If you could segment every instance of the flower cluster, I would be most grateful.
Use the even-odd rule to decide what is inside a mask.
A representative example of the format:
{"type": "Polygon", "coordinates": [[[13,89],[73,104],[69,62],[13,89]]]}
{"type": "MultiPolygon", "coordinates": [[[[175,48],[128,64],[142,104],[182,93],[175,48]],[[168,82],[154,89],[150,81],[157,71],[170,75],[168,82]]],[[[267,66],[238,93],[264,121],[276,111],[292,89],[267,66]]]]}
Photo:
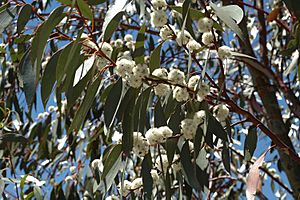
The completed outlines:
{"type": "Polygon", "coordinates": [[[213,20],[207,17],[202,17],[204,18],[199,19],[198,24],[198,28],[199,32],[205,33],[206,32],[210,32],[212,28],[213,24],[213,20]]]}
{"type": "Polygon", "coordinates": [[[188,82],[188,88],[190,88],[192,90],[197,91],[196,96],[198,101],[203,101],[206,96],[210,93],[210,86],[203,82],[199,83],[200,79],[200,77],[199,75],[195,75],[191,77],[188,82]]]}
{"type": "Polygon", "coordinates": [[[201,111],[196,112],[193,117],[193,119],[187,118],[181,121],[181,125],[180,123],[181,129],[181,133],[182,133],[184,138],[192,140],[195,137],[197,129],[199,125],[203,124],[203,122],[205,118],[205,111],[201,110],[201,111]]]}
{"type": "Polygon", "coordinates": [[[173,34],[173,30],[171,29],[170,28],[168,25],[164,25],[160,30],[160,34],[159,32],[160,37],[164,40],[170,39],[171,38],[173,34]]]}
{"type": "Polygon", "coordinates": [[[158,28],[162,27],[166,24],[168,20],[167,15],[165,11],[166,7],[167,9],[167,4],[165,0],[154,0],[150,3],[152,3],[154,9],[152,13],[151,14],[151,23],[154,27],[158,28]]]}
{"type": "Polygon", "coordinates": [[[231,51],[229,47],[227,46],[222,46],[218,48],[218,55],[221,60],[223,60],[229,58],[231,55],[231,51]]]}
{"type": "Polygon", "coordinates": [[[215,106],[213,110],[214,112],[215,117],[221,122],[226,121],[224,120],[228,117],[229,113],[229,110],[227,106],[223,104],[218,104],[220,105],[215,106]]]}
{"type": "MultiPolygon", "coordinates": [[[[165,96],[169,93],[170,89],[170,86],[167,84],[161,83],[159,84],[154,87],[154,91],[155,95],[160,96],[160,97],[165,96]]],[[[162,79],[166,79],[168,78],[168,74],[167,70],[163,68],[158,68],[160,69],[156,69],[152,72],[152,76],[153,75],[157,77],[162,79]]]]}
{"type": "Polygon", "coordinates": [[[139,88],[142,84],[142,79],[148,76],[149,76],[149,69],[147,65],[145,64],[140,64],[136,65],[134,61],[126,57],[127,58],[122,58],[117,61],[116,64],[115,71],[116,69],[116,74],[120,76],[125,80],[126,80],[130,87],[139,88]]]}
{"type": "Polygon", "coordinates": [[[125,45],[128,49],[132,49],[133,50],[135,46],[135,42],[133,40],[133,36],[130,34],[126,34],[124,38],[125,44],[125,45]]]}
{"type": "Polygon", "coordinates": [[[133,135],[133,152],[139,156],[142,157],[146,155],[149,151],[149,144],[148,139],[145,138],[142,134],[143,133],[138,132],[134,132],[133,135]]]}
{"type": "Polygon", "coordinates": [[[167,126],[161,126],[163,127],[155,128],[151,128],[146,132],[145,136],[148,140],[150,145],[155,145],[160,143],[164,143],[169,136],[170,138],[173,134],[173,131],[167,126]]]}

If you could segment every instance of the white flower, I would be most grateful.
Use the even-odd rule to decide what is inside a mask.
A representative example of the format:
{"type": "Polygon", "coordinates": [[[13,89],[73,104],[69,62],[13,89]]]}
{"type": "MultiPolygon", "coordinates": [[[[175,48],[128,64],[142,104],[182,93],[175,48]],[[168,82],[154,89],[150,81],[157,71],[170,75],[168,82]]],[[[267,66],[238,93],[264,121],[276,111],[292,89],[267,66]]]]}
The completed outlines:
{"type": "Polygon", "coordinates": [[[73,179],[73,177],[72,176],[69,176],[65,177],[64,181],[67,182],[74,180],[73,179]]]}
{"type": "Polygon", "coordinates": [[[187,119],[189,118],[182,120],[180,125],[181,129],[181,133],[182,133],[184,138],[188,139],[192,139],[194,138],[196,134],[197,128],[198,125],[195,123],[193,119],[187,119]]]}
{"type": "Polygon", "coordinates": [[[53,113],[51,112],[55,112],[56,108],[55,106],[49,106],[48,108],[48,112],[53,113]]]}
{"type": "Polygon", "coordinates": [[[113,50],[112,46],[108,43],[106,42],[102,42],[104,43],[100,43],[99,46],[100,47],[102,52],[108,57],[110,58],[113,50]]]}
{"type": "Polygon", "coordinates": [[[148,66],[145,64],[139,64],[135,66],[132,70],[132,71],[134,75],[139,77],[141,78],[148,77],[150,73],[148,66]]]}
{"type": "MultiPolygon", "coordinates": [[[[28,182],[26,183],[30,182],[34,184],[39,187],[43,186],[46,182],[45,181],[41,181],[34,177],[30,175],[29,174],[26,178],[25,182],[28,182]]],[[[22,179],[24,176],[25,175],[21,175],[22,179]]]]}
{"type": "Polygon", "coordinates": [[[133,152],[137,154],[138,156],[142,157],[146,155],[148,153],[149,149],[149,143],[147,139],[141,134],[143,133],[138,132],[134,132],[133,135],[133,152]]]}
{"type": "Polygon", "coordinates": [[[223,60],[229,58],[231,55],[231,51],[229,47],[227,46],[222,46],[218,48],[218,55],[221,60],[223,60]]]}
{"type": "Polygon", "coordinates": [[[203,32],[202,39],[202,43],[203,43],[208,46],[210,46],[214,41],[214,37],[212,33],[213,32],[205,32],[204,34],[203,32]]]}
{"type": "Polygon", "coordinates": [[[164,68],[157,68],[159,69],[155,69],[152,73],[152,75],[156,76],[157,77],[167,79],[168,77],[168,73],[166,69],[164,68]]]}
{"type": "Polygon", "coordinates": [[[135,65],[135,63],[131,60],[124,58],[121,59],[116,62],[116,68],[115,66],[116,74],[122,77],[123,78],[125,78],[126,75],[130,73],[131,73],[132,69],[135,65]]]}
{"type": "Polygon", "coordinates": [[[160,37],[164,40],[170,39],[172,37],[173,33],[173,31],[168,27],[170,26],[164,25],[160,30],[160,34],[159,32],[160,37]]]}
{"type": "Polygon", "coordinates": [[[76,172],[77,167],[75,166],[71,166],[69,169],[72,174],[76,172]]]}
{"type": "Polygon", "coordinates": [[[102,159],[94,159],[91,164],[91,166],[94,170],[97,169],[101,171],[102,171],[103,165],[102,161],[100,160],[102,159]]]}
{"type": "Polygon", "coordinates": [[[143,185],[142,178],[137,178],[133,180],[131,186],[131,190],[135,190],[141,188],[143,185]]]}
{"type": "Polygon", "coordinates": [[[193,75],[195,76],[191,76],[188,82],[188,88],[190,88],[192,90],[196,90],[197,85],[200,79],[200,76],[198,75],[193,75]]]}
{"type": "Polygon", "coordinates": [[[216,117],[219,121],[226,121],[224,120],[228,117],[229,113],[229,110],[226,105],[222,104],[218,104],[220,105],[215,106],[213,110],[216,117]]]}
{"type": "Polygon", "coordinates": [[[167,84],[165,84],[161,83],[154,87],[154,91],[155,95],[159,96],[160,97],[165,96],[169,93],[170,89],[170,86],[167,84]]]}
{"type": "Polygon", "coordinates": [[[165,10],[167,6],[167,4],[165,0],[152,0],[151,2],[155,10],[162,10],[160,9],[165,10]]]}
{"type": "Polygon", "coordinates": [[[178,69],[173,69],[169,72],[168,76],[168,80],[169,80],[177,84],[185,85],[186,84],[185,81],[185,76],[184,72],[183,72],[178,69]]]}
{"type": "Polygon", "coordinates": [[[133,50],[135,46],[135,42],[133,41],[128,41],[130,42],[126,42],[125,45],[128,49],[132,49],[133,50]]]}
{"type": "Polygon", "coordinates": [[[180,31],[177,33],[176,42],[177,42],[179,46],[186,45],[189,41],[193,39],[189,32],[185,30],[183,31],[184,32],[180,31]]]}
{"type": "Polygon", "coordinates": [[[163,139],[162,142],[165,142],[167,138],[171,137],[173,135],[173,131],[167,126],[161,126],[163,127],[159,127],[158,130],[159,130],[161,135],[162,135],[163,139]]]}
{"type": "Polygon", "coordinates": [[[193,118],[194,122],[194,123],[198,125],[203,123],[205,118],[205,111],[203,110],[201,110],[195,113],[193,118]]]}
{"type": "Polygon", "coordinates": [[[187,44],[187,49],[191,52],[196,52],[200,50],[201,46],[198,42],[194,40],[190,40],[187,44]]]}
{"type": "Polygon", "coordinates": [[[130,74],[128,77],[127,82],[129,86],[135,88],[139,88],[142,84],[142,78],[138,77],[140,76],[135,76],[134,74],[130,74]]]}
{"type": "Polygon", "coordinates": [[[189,97],[189,94],[186,88],[183,88],[178,86],[176,87],[175,88],[173,92],[173,98],[175,98],[178,102],[187,101],[189,97]]]}
{"type": "MultiPolygon", "coordinates": [[[[121,195],[124,197],[126,197],[130,192],[132,184],[133,183],[127,180],[124,180],[123,184],[122,193],[121,195]]],[[[121,193],[120,189],[121,191],[121,182],[118,184],[118,188],[121,193]]]]}
{"type": "Polygon", "coordinates": [[[199,102],[203,101],[206,96],[210,93],[210,89],[209,85],[205,84],[207,83],[202,83],[199,87],[199,89],[196,95],[198,101],[201,101],[199,102]]]}
{"type": "Polygon", "coordinates": [[[165,11],[161,10],[156,10],[151,13],[151,23],[153,26],[158,28],[164,26],[167,22],[168,21],[167,16],[165,11]]]}
{"type": "Polygon", "coordinates": [[[123,47],[123,45],[124,43],[122,39],[117,39],[115,42],[114,46],[117,48],[119,48],[123,47]]]}
{"type": "Polygon", "coordinates": [[[162,135],[160,130],[157,128],[150,128],[145,134],[145,136],[148,140],[150,145],[154,145],[162,142],[163,140],[164,142],[164,138],[163,135],[162,135]]]}
{"type": "Polygon", "coordinates": [[[124,38],[124,39],[126,42],[130,42],[133,41],[133,36],[130,34],[126,34],[124,38]]]}
{"type": "Polygon", "coordinates": [[[198,28],[199,32],[209,32],[211,29],[213,25],[213,20],[209,18],[205,17],[200,19],[199,18],[198,24],[198,28]]]}
{"type": "Polygon", "coordinates": [[[167,172],[167,167],[168,169],[169,164],[168,160],[167,155],[163,154],[161,156],[157,156],[155,163],[156,166],[158,170],[165,173],[167,172]]]}

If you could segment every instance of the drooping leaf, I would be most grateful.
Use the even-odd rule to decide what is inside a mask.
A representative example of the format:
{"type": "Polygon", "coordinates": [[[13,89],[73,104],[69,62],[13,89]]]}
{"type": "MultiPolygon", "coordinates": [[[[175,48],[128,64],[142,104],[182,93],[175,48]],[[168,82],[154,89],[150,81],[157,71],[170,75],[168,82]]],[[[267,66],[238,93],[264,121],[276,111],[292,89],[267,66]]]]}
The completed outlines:
{"type": "Polygon", "coordinates": [[[207,153],[203,147],[199,152],[197,157],[196,162],[200,169],[204,171],[207,167],[209,162],[208,158],[206,157],[207,153]]]}
{"type": "Polygon", "coordinates": [[[118,145],[112,145],[109,152],[104,161],[104,166],[101,178],[103,180],[105,179],[112,169],[112,166],[116,163],[118,159],[121,159],[120,154],[121,156],[122,149],[122,145],[120,144],[116,144],[118,145]]]}
{"type": "Polygon", "coordinates": [[[62,50],[60,50],[54,53],[50,59],[47,64],[44,71],[41,82],[41,96],[44,107],[46,106],[48,99],[53,89],[54,83],[55,85],[56,77],[52,74],[55,74],[58,61],[60,55],[62,50]]]}
{"type": "MultiPolygon", "coordinates": [[[[61,7],[58,7],[50,13],[50,15],[47,20],[42,23],[37,30],[35,36],[32,41],[31,60],[32,64],[39,70],[36,71],[39,71],[41,64],[41,62],[47,40],[49,36],[52,31],[61,20],[65,17],[65,13],[63,13],[65,7],[63,6],[59,6],[61,7]]],[[[37,76],[38,78],[38,73],[37,76]]]]}
{"type": "Polygon", "coordinates": [[[161,105],[160,100],[158,100],[155,106],[154,111],[154,125],[155,127],[166,126],[167,124],[166,118],[161,105]]]}
{"type": "Polygon", "coordinates": [[[28,50],[24,55],[20,62],[19,67],[20,75],[23,86],[23,88],[25,95],[26,100],[28,107],[31,107],[35,94],[36,88],[36,68],[33,67],[31,62],[30,61],[30,56],[29,58],[30,51],[28,50]]]}
{"type": "Polygon", "coordinates": [[[152,73],[155,69],[160,68],[160,56],[161,48],[163,44],[164,43],[160,43],[152,52],[150,56],[149,66],[150,70],[150,73],[152,73]]]}
{"type": "Polygon", "coordinates": [[[185,175],[184,177],[190,186],[194,188],[197,191],[201,190],[200,189],[200,185],[196,177],[196,164],[194,163],[192,163],[191,158],[188,141],[186,141],[183,146],[180,152],[180,159],[183,169],[184,175],[185,175]]]}
{"type": "Polygon", "coordinates": [[[178,138],[179,137],[175,137],[173,138],[168,138],[165,143],[165,148],[167,152],[167,156],[169,163],[172,163],[173,161],[174,156],[177,148],[178,138]]]}
{"type": "Polygon", "coordinates": [[[43,192],[42,191],[40,187],[36,186],[34,186],[34,195],[37,200],[43,200],[44,198],[43,192]]]}
{"type": "Polygon", "coordinates": [[[246,161],[250,161],[253,155],[256,148],[257,142],[257,135],[256,128],[255,126],[251,126],[250,128],[249,126],[248,134],[246,136],[244,144],[244,156],[246,161]]]}
{"type": "Polygon", "coordinates": [[[73,87],[76,86],[77,83],[82,79],[83,79],[83,77],[87,75],[89,70],[92,68],[95,62],[95,57],[96,59],[95,55],[92,55],[92,56],[85,60],[84,63],[81,64],[77,70],[76,70],[74,79],[73,83],[73,87]]]}
{"type": "Polygon", "coordinates": [[[208,121],[207,134],[208,132],[212,134],[213,134],[222,140],[228,142],[228,137],[227,133],[224,129],[223,127],[217,119],[210,113],[209,113],[207,117],[208,117],[208,121]]]}
{"type": "Polygon", "coordinates": [[[172,113],[168,122],[168,125],[173,132],[173,133],[177,133],[176,134],[180,133],[180,122],[184,119],[184,115],[181,109],[181,104],[177,104],[177,105],[173,113],[172,113]]]}
{"type": "Polygon", "coordinates": [[[219,7],[215,4],[211,2],[209,5],[210,5],[215,12],[216,15],[231,29],[238,35],[240,39],[244,41],[245,39],[244,35],[240,28],[239,28],[238,24],[242,19],[244,14],[242,9],[236,5],[225,6],[223,7],[219,7]],[[231,11],[228,11],[229,10],[231,11]]]}
{"type": "Polygon", "coordinates": [[[266,68],[255,58],[248,55],[236,52],[231,52],[231,55],[238,60],[239,60],[259,71],[263,73],[263,74],[267,76],[271,79],[273,79],[273,77],[270,71],[266,68]]]}
{"type": "Polygon", "coordinates": [[[262,154],[254,163],[250,168],[250,170],[247,177],[246,184],[246,194],[247,200],[254,200],[255,198],[256,193],[259,181],[260,181],[259,171],[259,167],[261,167],[264,161],[266,155],[270,149],[270,148],[262,154]]]}
{"type": "Polygon", "coordinates": [[[98,5],[102,3],[109,1],[107,0],[87,0],[88,4],[91,5],[98,5]]]}
{"type": "Polygon", "coordinates": [[[93,81],[91,83],[88,88],[85,96],[79,108],[75,114],[74,118],[70,126],[69,131],[70,132],[74,130],[78,130],[86,116],[88,111],[90,108],[94,100],[96,94],[98,90],[99,86],[101,82],[101,77],[97,76],[99,77],[95,77],[93,81]]]}
{"type": "Polygon", "coordinates": [[[119,79],[112,87],[109,92],[109,93],[105,102],[104,109],[104,122],[106,127],[109,128],[112,124],[114,120],[116,114],[120,105],[122,99],[122,95],[123,87],[122,79],[119,79]]]}
{"type": "Polygon", "coordinates": [[[151,173],[152,165],[151,155],[147,154],[144,158],[142,163],[142,167],[141,172],[143,183],[143,189],[145,197],[145,199],[151,199],[152,193],[152,189],[153,181],[150,171],[151,173]]]}
{"type": "Polygon", "coordinates": [[[89,19],[91,20],[93,19],[93,15],[92,11],[87,3],[83,0],[77,0],[77,4],[81,13],[84,17],[89,19]]]}
{"type": "Polygon", "coordinates": [[[129,153],[132,149],[133,145],[133,138],[134,124],[134,120],[135,102],[137,97],[138,91],[138,89],[133,89],[131,94],[130,97],[130,102],[128,106],[126,108],[123,115],[122,122],[123,135],[122,138],[122,149],[125,155],[129,155],[129,153]]]}
{"type": "Polygon", "coordinates": [[[5,133],[7,134],[2,134],[0,137],[0,141],[6,143],[12,142],[17,143],[26,143],[28,141],[27,138],[26,138],[23,136],[19,134],[11,133],[5,133]]]}
{"type": "Polygon", "coordinates": [[[151,87],[149,87],[140,94],[139,98],[141,98],[141,106],[139,110],[138,130],[143,133],[145,128],[147,117],[147,113],[149,97],[151,92],[151,87]]]}
{"type": "Polygon", "coordinates": [[[21,11],[20,11],[17,23],[17,31],[20,35],[24,29],[24,28],[29,20],[32,12],[32,8],[31,5],[27,4],[25,4],[21,9],[21,11]]]}
{"type": "Polygon", "coordinates": [[[10,7],[3,9],[0,13],[0,33],[3,33],[4,29],[5,30],[8,25],[10,25],[15,16],[17,12],[17,7],[15,6],[11,7],[10,7]]]}
{"type": "Polygon", "coordinates": [[[113,33],[116,29],[124,13],[124,7],[126,6],[127,2],[128,1],[122,0],[116,0],[109,8],[108,12],[106,14],[103,25],[102,29],[103,37],[104,41],[106,41],[111,37],[113,33]]]}
{"type": "Polygon", "coordinates": [[[224,143],[222,151],[222,161],[225,168],[228,173],[230,173],[231,172],[230,167],[231,160],[230,155],[228,144],[229,143],[225,142],[224,143]]]}
{"type": "Polygon", "coordinates": [[[146,30],[145,24],[143,24],[140,29],[137,36],[136,41],[134,55],[134,62],[135,60],[136,64],[139,64],[144,63],[144,54],[145,48],[144,50],[145,33],[145,28],[146,30]]]}

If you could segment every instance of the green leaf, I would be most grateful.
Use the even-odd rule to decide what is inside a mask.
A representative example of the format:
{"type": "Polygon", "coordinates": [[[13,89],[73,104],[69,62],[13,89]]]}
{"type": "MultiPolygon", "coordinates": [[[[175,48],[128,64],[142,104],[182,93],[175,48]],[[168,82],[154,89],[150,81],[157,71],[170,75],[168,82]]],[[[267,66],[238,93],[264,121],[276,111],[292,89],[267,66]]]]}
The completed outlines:
{"type": "Polygon", "coordinates": [[[149,87],[140,94],[139,98],[141,98],[141,106],[139,112],[139,117],[138,124],[139,122],[138,130],[143,133],[144,133],[145,128],[146,124],[147,116],[147,112],[149,100],[149,98],[151,91],[151,89],[153,88],[149,87]]]}
{"type": "Polygon", "coordinates": [[[34,186],[34,195],[36,198],[36,200],[43,200],[44,199],[43,195],[44,196],[42,191],[40,187],[36,186],[34,186]]]}
{"type": "Polygon", "coordinates": [[[152,73],[155,69],[160,68],[160,56],[161,48],[163,44],[163,42],[159,44],[152,52],[150,56],[149,66],[150,70],[150,73],[152,73]]]}
{"type": "Polygon", "coordinates": [[[139,90],[137,89],[132,90],[132,91],[129,105],[127,106],[124,112],[122,120],[122,127],[123,131],[122,142],[122,147],[124,154],[128,156],[130,151],[132,150],[133,144],[133,140],[134,122],[134,115],[135,103],[137,96],[139,90]]]}
{"type": "Polygon", "coordinates": [[[29,56],[30,52],[31,51],[27,50],[21,60],[19,65],[20,75],[23,86],[23,88],[25,95],[26,100],[28,107],[31,107],[35,94],[36,88],[36,68],[33,67],[31,61],[30,63],[30,58],[29,56]]]}
{"type": "Polygon", "coordinates": [[[57,77],[52,74],[56,74],[56,69],[58,61],[59,58],[62,51],[62,49],[54,53],[46,65],[41,81],[41,96],[44,107],[46,106],[48,99],[51,93],[57,77]]]}
{"type": "Polygon", "coordinates": [[[28,142],[27,138],[26,138],[23,136],[19,134],[11,133],[5,133],[7,134],[2,134],[0,137],[1,144],[2,143],[11,143],[9,142],[16,143],[26,143],[28,142]]]}
{"type": "Polygon", "coordinates": [[[83,0],[77,0],[77,4],[81,13],[84,17],[89,19],[91,20],[93,19],[93,15],[92,11],[87,3],[83,0]]]}
{"type": "Polygon", "coordinates": [[[207,154],[207,153],[203,147],[199,152],[197,157],[196,159],[196,163],[199,167],[200,169],[204,171],[207,167],[209,163],[209,161],[207,157],[206,158],[207,154]]]}
{"type": "Polygon", "coordinates": [[[145,33],[145,24],[143,24],[140,29],[137,36],[136,41],[134,55],[134,62],[135,60],[136,64],[139,64],[144,63],[144,56],[145,48],[144,50],[145,33]]]}
{"type": "Polygon", "coordinates": [[[69,131],[70,132],[74,130],[78,130],[79,129],[87,114],[87,113],[91,106],[93,102],[101,82],[101,77],[97,76],[98,77],[95,77],[93,81],[89,86],[87,90],[86,94],[79,108],[75,114],[74,118],[70,126],[69,131]]]}
{"type": "Polygon", "coordinates": [[[249,127],[248,133],[245,138],[244,145],[244,156],[246,161],[250,161],[253,155],[257,145],[257,136],[256,127],[254,126],[250,126],[252,127],[249,127]]]}
{"type": "Polygon", "coordinates": [[[116,114],[120,105],[122,99],[122,95],[123,87],[122,79],[120,78],[113,86],[110,90],[104,105],[104,122],[106,127],[109,128],[112,124],[114,120],[116,114]]]}
{"type": "Polygon", "coordinates": [[[230,154],[228,144],[229,143],[225,142],[224,143],[222,151],[222,161],[225,168],[228,173],[230,173],[231,169],[230,171],[230,162],[231,164],[230,159],[231,161],[230,156],[230,154]]]}
{"type": "Polygon", "coordinates": [[[18,44],[20,43],[24,43],[30,40],[33,36],[31,35],[26,34],[24,35],[20,35],[19,37],[15,38],[14,42],[18,44]]]}
{"type": "Polygon", "coordinates": [[[242,9],[236,5],[230,5],[230,7],[231,11],[230,12],[228,10],[229,7],[225,6],[223,7],[219,7],[215,4],[211,2],[209,5],[210,5],[215,12],[216,15],[231,29],[238,35],[241,40],[245,42],[245,38],[243,33],[241,29],[239,28],[238,24],[243,17],[243,13],[242,9]],[[234,12],[232,12],[233,11],[234,9],[234,12]],[[242,16],[239,15],[241,15],[242,13],[242,16]]]}
{"type": "Polygon", "coordinates": [[[177,105],[174,111],[171,115],[169,120],[168,123],[169,128],[174,132],[172,133],[180,133],[180,124],[183,119],[184,119],[184,115],[181,109],[181,104],[177,104],[177,105]]]}
{"type": "Polygon", "coordinates": [[[189,145],[188,141],[186,141],[183,146],[180,153],[180,160],[183,168],[184,176],[184,177],[190,186],[194,188],[197,191],[201,190],[200,189],[200,185],[196,177],[196,168],[195,163],[192,163],[191,159],[192,159],[190,154],[189,145]]]}
{"type": "Polygon", "coordinates": [[[88,4],[91,5],[98,5],[108,1],[109,0],[87,0],[88,4]]]}
{"type": "Polygon", "coordinates": [[[102,28],[103,40],[106,41],[113,35],[113,33],[116,29],[125,12],[124,13],[124,9],[127,3],[127,1],[121,0],[116,0],[112,6],[111,6],[106,14],[102,28]]]}
{"type": "Polygon", "coordinates": [[[13,7],[11,7],[3,9],[0,13],[0,33],[4,33],[3,32],[6,28],[6,27],[10,25],[15,16],[17,12],[17,7],[15,6],[13,7]]]}
{"type": "Polygon", "coordinates": [[[174,157],[177,147],[178,140],[179,138],[177,137],[173,137],[175,138],[168,138],[165,143],[165,148],[167,152],[167,154],[168,162],[171,163],[173,162],[174,157]]]}
{"type": "Polygon", "coordinates": [[[228,137],[227,133],[224,129],[223,127],[217,119],[210,113],[208,115],[208,123],[207,132],[209,132],[213,134],[219,138],[224,141],[228,141],[228,137]]]}
{"type": "Polygon", "coordinates": [[[248,65],[248,66],[253,68],[261,72],[265,75],[269,77],[271,79],[273,79],[273,75],[272,75],[271,71],[270,71],[265,67],[255,58],[248,55],[236,52],[231,52],[231,54],[235,59],[243,62],[248,65]]]}
{"type": "Polygon", "coordinates": [[[152,195],[152,189],[153,181],[150,171],[151,173],[152,165],[151,155],[147,154],[144,158],[142,162],[141,177],[142,175],[143,185],[143,189],[145,197],[145,199],[151,199],[152,195]]]}
{"type": "Polygon", "coordinates": [[[72,84],[76,69],[84,61],[84,57],[81,53],[80,55],[81,49],[80,36],[82,32],[82,30],[81,30],[76,39],[76,40],[70,43],[64,48],[63,49],[57,63],[56,72],[57,87],[61,88],[65,91],[67,91],[72,84]],[[62,85],[62,81],[65,74],[66,76],[63,83],[63,88],[62,85]]]}
{"type": "Polygon", "coordinates": [[[56,26],[66,15],[67,14],[63,13],[65,7],[64,6],[60,6],[51,12],[49,18],[40,25],[36,32],[35,36],[32,41],[31,56],[31,61],[37,69],[37,77],[39,77],[39,71],[41,66],[41,62],[47,40],[52,31],[56,26]]]}
{"type": "Polygon", "coordinates": [[[122,145],[120,144],[116,144],[118,145],[112,145],[109,152],[104,161],[104,165],[103,172],[101,178],[103,181],[110,172],[111,174],[112,167],[117,161],[120,157],[122,150],[122,145]]]}
{"type": "Polygon", "coordinates": [[[154,111],[154,126],[157,127],[165,126],[167,125],[167,121],[162,107],[159,98],[155,106],[154,111]]]}
{"type": "Polygon", "coordinates": [[[31,5],[27,4],[25,4],[21,9],[21,11],[20,11],[17,23],[17,31],[20,35],[21,34],[30,18],[32,12],[32,8],[31,5]]]}

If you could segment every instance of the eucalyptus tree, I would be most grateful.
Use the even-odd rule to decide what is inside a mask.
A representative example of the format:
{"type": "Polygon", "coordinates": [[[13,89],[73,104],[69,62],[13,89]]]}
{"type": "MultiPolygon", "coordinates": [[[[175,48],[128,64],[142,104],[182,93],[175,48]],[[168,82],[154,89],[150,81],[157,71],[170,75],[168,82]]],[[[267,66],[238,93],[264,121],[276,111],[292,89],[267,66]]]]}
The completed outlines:
{"type": "Polygon", "coordinates": [[[300,112],[299,89],[299,6],[296,1],[264,0],[253,1],[227,0],[219,1],[193,0],[57,0],[35,1],[11,0],[3,1],[0,9],[1,57],[1,77],[0,190],[3,199],[209,199],[270,198],[298,198],[300,193],[299,120],[300,112]]]}

